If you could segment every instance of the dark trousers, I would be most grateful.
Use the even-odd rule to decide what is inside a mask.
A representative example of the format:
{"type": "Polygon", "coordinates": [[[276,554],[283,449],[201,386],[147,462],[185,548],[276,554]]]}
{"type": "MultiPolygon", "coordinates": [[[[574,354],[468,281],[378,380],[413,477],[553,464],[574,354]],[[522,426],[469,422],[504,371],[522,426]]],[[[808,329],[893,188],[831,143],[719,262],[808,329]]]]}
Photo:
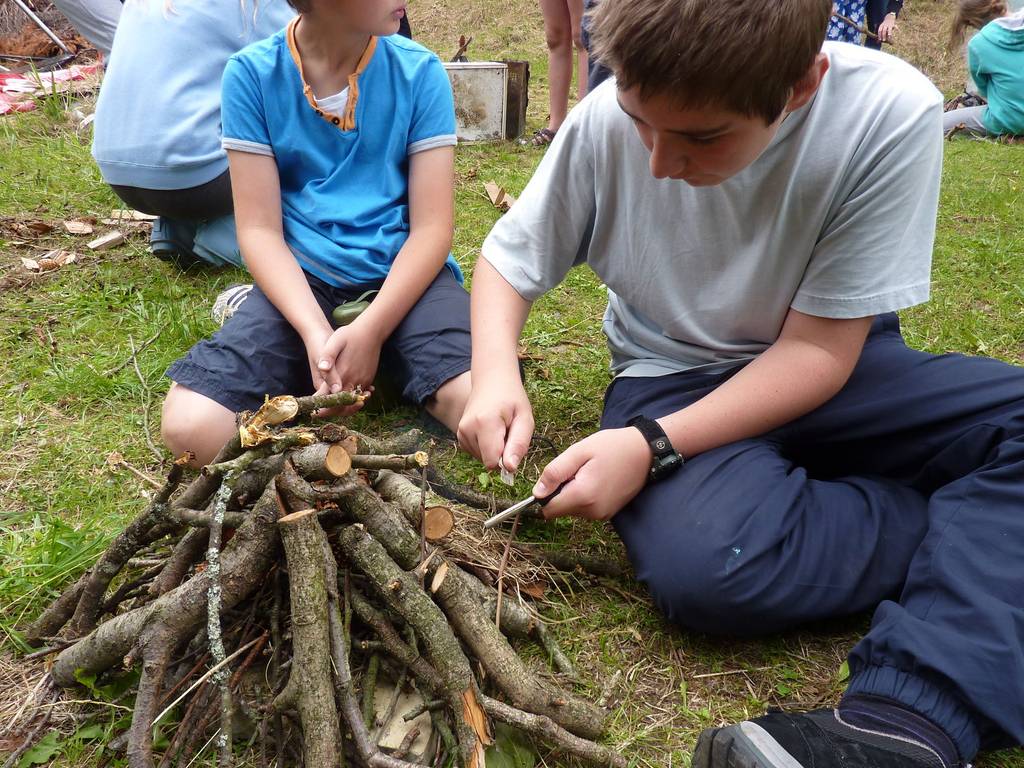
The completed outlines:
{"type": "MultiPolygon", "coordinates": [[[[877,317],[854,373],[839,394],[815,411],[763,437],[741,441],[692,457],[676,474],[643,490],[613,521],[639,577],[669,620],[704,632],[744,634],[772,632],[808,621],[876,608],[871,629],[850,655],[851,692],[874,693],[895,699],[931,718],[950,734],[967,760],[979,749],[1024,742],[1024,369],[986,358],[927,354],[905,347],[895,314],[877,317]]],[[[620,378],[608,389],[602,427],[619,427],[638,412],[654,419],[690,404],[720,385],[729,374],[684,373],[653,378],[620,378]]]]}
{"type": "Polygon", "coordinates": [[[117,185],[110,185],[121,200],[131,207],[142,212],[174,220],[195,220],[200,221],[214,219],[233,213],[233,204],[229,170],[225,171],[214,179],[204,184],[186,189],[159,190],[117,185]]]}
{"type": "Polygon", "coordinates": [[[610,70],[598,61],[592,54],[590,31],[591,26],[590,17],[591,12],[597,5],[599,0],[585,0],[585,14],[582,24],[581,34],[584,46],[588,54],[588,93],[593,90],[611,75],[610,70]]]}

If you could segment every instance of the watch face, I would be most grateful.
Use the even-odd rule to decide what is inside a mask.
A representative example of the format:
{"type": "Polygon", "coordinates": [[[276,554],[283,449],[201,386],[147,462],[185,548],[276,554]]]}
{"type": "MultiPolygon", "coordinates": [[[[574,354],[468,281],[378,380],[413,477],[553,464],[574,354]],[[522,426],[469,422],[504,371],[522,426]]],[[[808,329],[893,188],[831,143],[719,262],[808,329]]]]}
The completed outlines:
{"type": "Polygon", "coordinates": [[[652,480],[660,480],[673,472],[683,465],[683,457],[679,454],[674,452],[666,456],[656,457],[652,464],[650,473],[652,480]]]}

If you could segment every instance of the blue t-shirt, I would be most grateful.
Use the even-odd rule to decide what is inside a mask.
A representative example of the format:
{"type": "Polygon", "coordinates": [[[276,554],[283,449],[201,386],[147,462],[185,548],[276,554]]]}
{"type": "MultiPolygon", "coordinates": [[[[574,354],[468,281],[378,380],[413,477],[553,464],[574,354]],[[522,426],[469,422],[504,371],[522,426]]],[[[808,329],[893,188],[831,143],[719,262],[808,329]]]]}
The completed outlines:
{"type": "Polygon", "coordinates": [[[97,103],[92,152],[104,179],[109,184],[160,190],[186,189],[207,183],[228,170],[227,156],[221,147],[220,82],[228,58],[245,47],[282,29],[296,15],[284,0],[262,0],[240,6],[238,0],[175,0],[170,10],[162,0],[126,3],[122,12],[97,103]]]}
{"type": "MultiPolygon", "coordinates": [[[[304,270],[339,288],[382,282],[409,234],[408,157],[416,152],[456,143],[453,97],[447,74],[436,55],[414,42],[398,36],[378,38],[348,100],[354,103],[355,128],[345,131],[317,114],[304,95],[301,76],[288,44],[286,30],[232,55],[224,72],[222,98],[223,148],[275,157],[280,179],[284,239],[304,270]]],[[[462,274],[449,254],[448,263],[460,280],[462,274]]]]}

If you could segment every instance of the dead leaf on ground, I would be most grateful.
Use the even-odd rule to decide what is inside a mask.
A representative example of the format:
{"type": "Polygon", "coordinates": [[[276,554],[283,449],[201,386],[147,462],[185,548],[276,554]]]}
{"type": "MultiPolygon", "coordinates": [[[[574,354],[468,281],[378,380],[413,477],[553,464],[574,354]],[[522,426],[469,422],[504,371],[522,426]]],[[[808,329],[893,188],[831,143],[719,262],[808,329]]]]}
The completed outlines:
{"type": "Polygon", "coordinates": [[[493,181],[487,181],[484,185],[488,197],[493,205],[500,210],[504,212],[508,211],[515,202],[516,198],[506,192],[503,187],[500,186],[493,181]]]}
{"type": "Polygon", "coordinates": [[[543,581],[537,581],[529,583],[520,586],[521,591],[534,598],[539,600],[543,598],[547,589],[547,583],[543,581]]]}
{"type": "Polygon", "coordinates": [[[74,263],[77,259],[77,255],[73,252],[61,250],[54,250],[49,252],[37,260],[24,257],[20,257],[21,262],[26,269],[32,272],[47,272],[56,270],[68,264],[74,263]]]}
{"type": "Polygon", "coordinates": [[[82,235],[87,234],[91,234],[94,230],[93,226],[88,222],[76,220],[66,220],[62,222],[66,231],[71,234],[77,234],[82,235]]]}

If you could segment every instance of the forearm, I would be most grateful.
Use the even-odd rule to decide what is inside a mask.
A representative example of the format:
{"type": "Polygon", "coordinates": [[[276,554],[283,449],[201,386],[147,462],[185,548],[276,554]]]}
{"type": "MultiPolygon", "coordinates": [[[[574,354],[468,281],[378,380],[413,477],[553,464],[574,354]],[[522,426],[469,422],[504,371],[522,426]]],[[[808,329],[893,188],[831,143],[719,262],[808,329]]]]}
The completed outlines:
{"type": "Polygon", "coordinates": [[[330,325],[314,297],[303,271],[278,231],[256,227],[239,228],[238,235],[241,254],[255,282],[303,339],[315,330],[330,329],[330,325]]]}
{"type": "Polygon", "coordinates": [[[471,374],[475,387],[493,382],[499,385],[508,381],[519,381],[518,354],[518,342],[532,304],[518,293],[482,255],[474,271],[471,298],[472,355],[471,374]]]}
{"type": "Polygon", "coordinates": [[[803,416],[831,399],[845,384],[855,365],[857,356],[839,357],[827,349],[805,340],[781,338],[759,357],[708,395],[690,406],[658,420],[676,449],[686,458],[723,445],[763,434],[803,416]]]}
{"type": "Polygon", "coordinates": [[[419,229],[412,232],[399,252],[379,292],[370,305],[353,324],[373,330],[382,341],[389,336],[420,298],[438,274],[446,262],[451,243],[451,230],[442,226],[419,229]]]}

